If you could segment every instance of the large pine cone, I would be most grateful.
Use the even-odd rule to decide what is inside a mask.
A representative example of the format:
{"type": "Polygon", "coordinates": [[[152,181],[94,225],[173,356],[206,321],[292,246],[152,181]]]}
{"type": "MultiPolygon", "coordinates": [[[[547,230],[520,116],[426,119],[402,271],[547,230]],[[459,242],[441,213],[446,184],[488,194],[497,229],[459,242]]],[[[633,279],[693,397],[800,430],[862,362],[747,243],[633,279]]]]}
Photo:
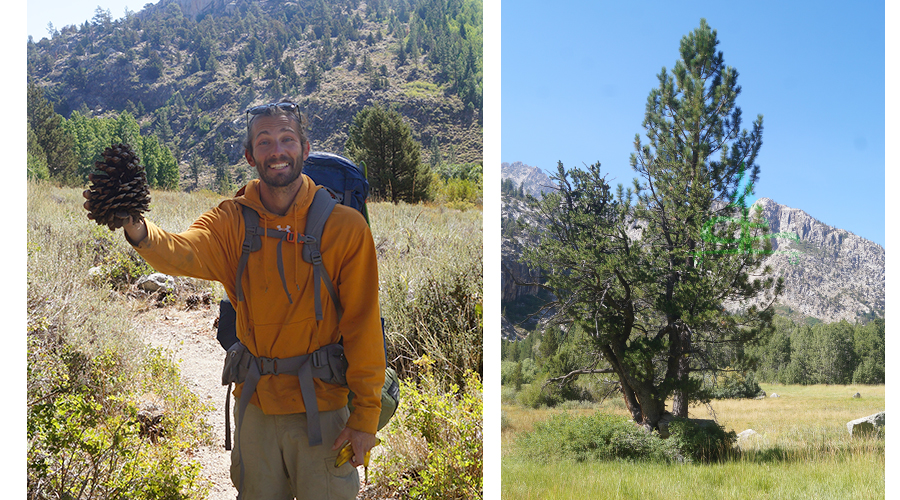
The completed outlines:
{"type": "Polygon", "coordinates": [[[138,158],[129,145],[120,143],[104,150],[103,155],[104,161],[95,163],[95,167],[102,172],[92,174],[88,203],[89,217],[99,225],[106,225],[112,230],[119,228],[131,217],[134,221],[142,219],[142,213],[149,211],[150,196],[146,173],[138,158]]]}

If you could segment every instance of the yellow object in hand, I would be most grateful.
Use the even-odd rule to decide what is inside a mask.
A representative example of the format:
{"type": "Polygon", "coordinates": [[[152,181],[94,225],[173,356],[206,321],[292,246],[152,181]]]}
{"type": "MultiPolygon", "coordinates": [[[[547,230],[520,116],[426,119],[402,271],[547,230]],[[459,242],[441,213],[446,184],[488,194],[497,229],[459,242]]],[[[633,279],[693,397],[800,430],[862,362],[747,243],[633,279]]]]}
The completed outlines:
{"type": "MultiPolygon", "coordinates": [[[[342,448],[340,449],[336,459],[334,467],[336,468],[341,466],[345,463],[349,461],[353,456],[353,451],[351,443],[349,441],[344,444],[342,448]]],[[[368,466],[370,455],[370,451],[367,451],[364,457],[363,465],[366,467],[368,466]]],[[[380,444],[380,439],[376,438],[376,446],[380,444]]]]}

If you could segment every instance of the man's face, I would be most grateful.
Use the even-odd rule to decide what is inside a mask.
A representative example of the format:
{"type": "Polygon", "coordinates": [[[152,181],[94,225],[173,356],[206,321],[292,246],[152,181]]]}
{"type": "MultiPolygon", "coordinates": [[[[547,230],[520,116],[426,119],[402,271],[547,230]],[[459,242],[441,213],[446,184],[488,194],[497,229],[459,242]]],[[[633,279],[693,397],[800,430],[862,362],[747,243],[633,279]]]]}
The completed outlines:
{"type": "Polygon", "coordinates": [[[249,164],[257,168],[261,181],[272,187],[285,187],[297,180],[302,172],[303,164],[309,153],[309,143],[302,143],[300,135],[297,131],[297,124],[290,116],[284,115],[276,116],[260,116],[254,120],[250,131],[253,154],[247,151],[245,156],[249,164]]]}

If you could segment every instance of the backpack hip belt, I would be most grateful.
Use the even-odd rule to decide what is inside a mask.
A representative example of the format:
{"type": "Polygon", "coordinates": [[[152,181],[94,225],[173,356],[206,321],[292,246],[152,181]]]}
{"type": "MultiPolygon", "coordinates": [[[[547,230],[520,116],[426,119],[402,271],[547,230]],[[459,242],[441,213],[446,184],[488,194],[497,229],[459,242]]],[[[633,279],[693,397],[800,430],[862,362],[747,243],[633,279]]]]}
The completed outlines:
{"type": "MultiPolygon", "coordinates": [[[[318,408],[313,379],[317,378],[328,383],[346,386],[346,377],[347,363],[343,353],[343,346],[339,344],[326,345],[309,354],[285,358],[258,357],[251,354],[248,347],[237,341],[227,352],[222,375],[222,384],[228,386],[226,397],[226,450],[231,450],[230,435],[230,409],[231,389],[232,383],[244,383],[238,406],[238,413],[235,428],[235,442],[239,444],[241,425],[246,408],[262,375],[297,375],[307,416],[309,446],[317,446],[322,444],[322,434],[318,414],[318,408]]],[[[240,463],[240,484],[243,484],[244,470],[243,459],[240,463]]]]}
{"type": "MultiPolygon", "coordinates": [[[[222,384],[230,386],[226,402],[226,425],[230,430],[230,402],[231,384],[236,383],[244,383],[238,406],[238,416],[235,433],[237,442],[244,411],[251,398],[262,375],[279,375],[284,374],[297,376],[308,419],[309,433],[308,437],[310,446],[316,446],[322,443],[321,430],[318,419],[318,408],[313,381],[314,378],[336,385],[346,386],[346,375],[347,363],[343,353],[343,346],[339,344],[332,344],[324,346],[310,354],[284,358],[257,357],[250,353],[249,349],[238,341],[227,351],[222,376],[222,384]]],[[[230,443],[226,442],[226,448],[230,450],[230,443]]],[[[226,441],[230,436],[226,432],[226,441]]]]}

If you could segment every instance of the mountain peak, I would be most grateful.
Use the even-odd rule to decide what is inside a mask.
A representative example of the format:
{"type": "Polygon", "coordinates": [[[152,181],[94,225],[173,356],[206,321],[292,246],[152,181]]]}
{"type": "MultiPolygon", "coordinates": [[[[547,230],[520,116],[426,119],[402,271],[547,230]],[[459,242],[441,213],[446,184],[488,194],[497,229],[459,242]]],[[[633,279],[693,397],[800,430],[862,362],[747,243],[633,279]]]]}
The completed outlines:
{"type": "Polygon", "coordinates": [[[518,187],[524,183],[524,190],[526,194],[530,194],[537,197],[541,194],[552,191],[556,189],[556,185],[544,171],[537,167],[527,165],[520,161],[516,161],[511,164],[506,162],[501,163],[501,180],[510,179],[518,187]]]}

